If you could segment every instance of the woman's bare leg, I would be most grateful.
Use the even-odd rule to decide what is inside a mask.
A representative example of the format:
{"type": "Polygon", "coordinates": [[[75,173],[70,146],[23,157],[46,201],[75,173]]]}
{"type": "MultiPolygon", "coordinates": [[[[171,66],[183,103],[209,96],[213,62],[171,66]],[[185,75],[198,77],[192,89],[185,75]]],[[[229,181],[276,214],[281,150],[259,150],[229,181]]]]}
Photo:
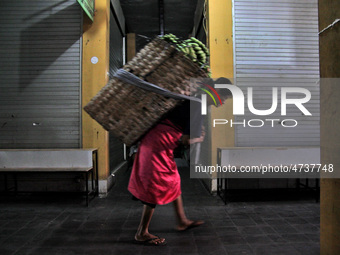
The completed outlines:
{"type": "Polygon", "coordinates": [[[144,205],[143,207],[143,211],[140,223],[135,236],[135,240],[140,241],[144,241],[153,238],[157,238],[156,240],[149,241],[156,244],[160,244],[165,242],[165,239],[163,238],[159,238],[158,237],[149,233],[149,227],[155,208],[153,208],[147,205],[144,205]]]}
{"type": "Polygon", "coordinates": [[[178,224],[177,229],[180,230],[185,230],[189,227],[195,227],[203,224],[205,222],[201,221],[193,221],[188,219],[184,211],[182,196],[181,195],[173,202],[174,204],[174,206],[178,224]]]}

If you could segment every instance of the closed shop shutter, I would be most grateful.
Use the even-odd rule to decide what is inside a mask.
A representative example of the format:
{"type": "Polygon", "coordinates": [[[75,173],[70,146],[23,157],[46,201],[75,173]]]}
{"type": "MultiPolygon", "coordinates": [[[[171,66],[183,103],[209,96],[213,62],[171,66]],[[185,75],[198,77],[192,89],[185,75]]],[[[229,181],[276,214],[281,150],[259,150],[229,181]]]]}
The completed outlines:
{"type": "MultiPolygon", "coordinates": [[[[247,105],[247,87],[253,87],[254,94],[253,99],[255,108],[261,110],[270,108],[272,104],[272,87],[278,87],[278,104],[277,109],[271,116],[258,116],[251,113],[246,106],[244,116],[236,116],[235,121],[242,124],[235,124],[235,132],[236,146],[318,146],[320,138],[319,121],[320,114],[319,107],[319,82],[318,27],[318,7],[317,0],[279,0],[275,1],[269,0],[234,0],[234,52],[236,85],[244,91],[245,97],[245,106],[247,105]],[[282,87],[302,87],[308,89],[312,95],[311,100],[303,105],[311,112],[312,116],[305,116],[295,105],[287,106],[287,116],[281,116],[280,97],[280,91],[282,87]],[[252,119],[261,119],[265,123],[263,127],[249,127],[248,121],[252,119]],[[295,127],[284,127],[281,122],[285,119],[294,119],[299,124],[295,127]],[[277,119],[274,121],[266,121],[266,119],[277,119]],[[245,119],[246,125],[242,125],[245,119]]],[[[304,97],[303,93],[289,96],[295,96],[299,98],[304,97]]],[[[285,125],[294,125],[295,122],[287,121],[285,125]]],[[[250,125],[260,125],[260,121],[254,122],[250,125]]]]}
{"type": "Polygon", "coordinates": [[[79,148],[81,139],[80,95],[81,25],[82,21],[80,6],[76,1],[54,0],[45,1],[11,0],[1,0],[0,5],[0,52],[2,59],[0,67],[0,148],[79,148]]]}
{"type": "MultiPolygon", "coordinates": [[[[122,67],[123,63],[123,36],[119,28],[117,21],[114,16],[114,15],[111,9],[110,20],[110,69],[109,74],[110,72],[110,79],[118,69],[122,67]]],[[[110,134],[110,168],[113,169],[122,162],[124,161],[124,144],[118,139],[114,136],[110,134]]]]}
{"type": "Polygon", "coordinates": [[[117,70],[122,67],[123,63],[123,36],[120,30],[116,20],[111,10],[110,19],[110,77],[112,77],[117,70]]]}

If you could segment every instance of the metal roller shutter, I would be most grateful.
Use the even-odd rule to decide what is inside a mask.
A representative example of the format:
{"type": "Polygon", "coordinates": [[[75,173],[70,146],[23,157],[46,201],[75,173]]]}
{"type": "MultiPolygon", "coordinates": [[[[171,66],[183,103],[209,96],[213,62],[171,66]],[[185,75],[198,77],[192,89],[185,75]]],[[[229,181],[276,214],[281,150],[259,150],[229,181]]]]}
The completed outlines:
{"type": "Polygon", "coordinates": [[[62,0],[36,1],[21,0],[17,1],[7,0],[1,0],[0,5],[0,52],[2,59],[0,67],[0,148],[79,148],[81,139],[80,126],[80,97],[81,23],[81,11],[79,5],[74,0],[66,1],[62,0]]]}
{"type": "Polygon", "coordinates": [[[123,63],[123,37],[120,31],[119,26],[111,10],[110,19],[110,77],[112,77],[117,70],[122,67],[123,63]]]}
{"type": "MultiPolygon", "coordinates": [[[[110,20],[110,68],[109,72],[110,74],[110,79],[118,69],[122,67],[123,63],[123,37],[120,31],[119,26],[113,14],[111,9],[110,20]]],[[[124,160],[124,144],[117,138],[110,134],[110,167],[112,170],[124,160]]]]}
{"type": "Polygon", "coordinates": [[[311,112],[313,116],[304,116],[298,108],[293,106],[287,108],[287,116],[281,116],[280,107],[280,95],[276,112],[269,116],[258,116],[251,114],[246,106],[245,116],[237,116],[234,121],[242,123],[246,119],[246,127],[241,124],[235,125],[236,146],[318,146],[320,138],[319,125],[320,112],[319,107],[319,83],[318,24],[318,7],[317,0],[234,0],[234,50],[236,84],[246,93],[247,87],[253,87],[254,93],[254,108],[259,109],[269,109],[272,104],[272,87],[278,87],[279,96],[281,87],[302,87],[308,89],[312,95],[311,101],[303,105],[311,112]],[[294,129],[281,126],[283,119],[294,119],[299,123],[294,129]],[[247,122],[251,119],[262,119],[266,124],[262,127],[249,127],[247,122]],[[265,119],[280,119],[274,121],[274,128],[270,122],[266,122],[265,119]]]}

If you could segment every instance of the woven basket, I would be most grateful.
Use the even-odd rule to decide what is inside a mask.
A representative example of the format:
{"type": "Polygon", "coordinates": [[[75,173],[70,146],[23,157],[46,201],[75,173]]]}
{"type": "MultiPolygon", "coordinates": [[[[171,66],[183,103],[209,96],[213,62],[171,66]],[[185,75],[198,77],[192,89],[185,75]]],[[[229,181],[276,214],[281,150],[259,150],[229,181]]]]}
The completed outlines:
{"type": "MultiPolygon", "coordinates": [[[[180,100],[165,97],[155,93],[147,91],[118,79],[113,77],[108,83],[84,108],[87,113],[107,130],[129,146],[134,144],[170,110],[178,104],[180,100]]],[[[191,86],[190,81],[191,78],[207,78],[206,73],[196,64],[186,57],[173,46],[163,40],[156,38],[145,46],[136,56],[122,68],[143,80],[149,82],[173,92],[186,95],[190,95],[191,86]]]]}

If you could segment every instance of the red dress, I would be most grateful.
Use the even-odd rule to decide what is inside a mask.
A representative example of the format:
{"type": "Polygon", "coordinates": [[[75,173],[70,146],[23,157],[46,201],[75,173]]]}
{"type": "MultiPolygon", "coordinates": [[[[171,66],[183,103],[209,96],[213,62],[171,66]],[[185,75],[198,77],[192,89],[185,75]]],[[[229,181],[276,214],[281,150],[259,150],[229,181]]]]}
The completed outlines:
{"type": "Polygon", "coordinates": [[[168,120],[166,120],[152,128],[141,141],[138,151],[136,155],[128,187],[131,194],[140,200],[152,204],[158,204],[160,205],[169,203],[175,200],[181,193],[181,187],[180,176],[177,169],[177,166],[174,160],[173,151],[178,146],[178,142],[183,133],[168,120]]]}

